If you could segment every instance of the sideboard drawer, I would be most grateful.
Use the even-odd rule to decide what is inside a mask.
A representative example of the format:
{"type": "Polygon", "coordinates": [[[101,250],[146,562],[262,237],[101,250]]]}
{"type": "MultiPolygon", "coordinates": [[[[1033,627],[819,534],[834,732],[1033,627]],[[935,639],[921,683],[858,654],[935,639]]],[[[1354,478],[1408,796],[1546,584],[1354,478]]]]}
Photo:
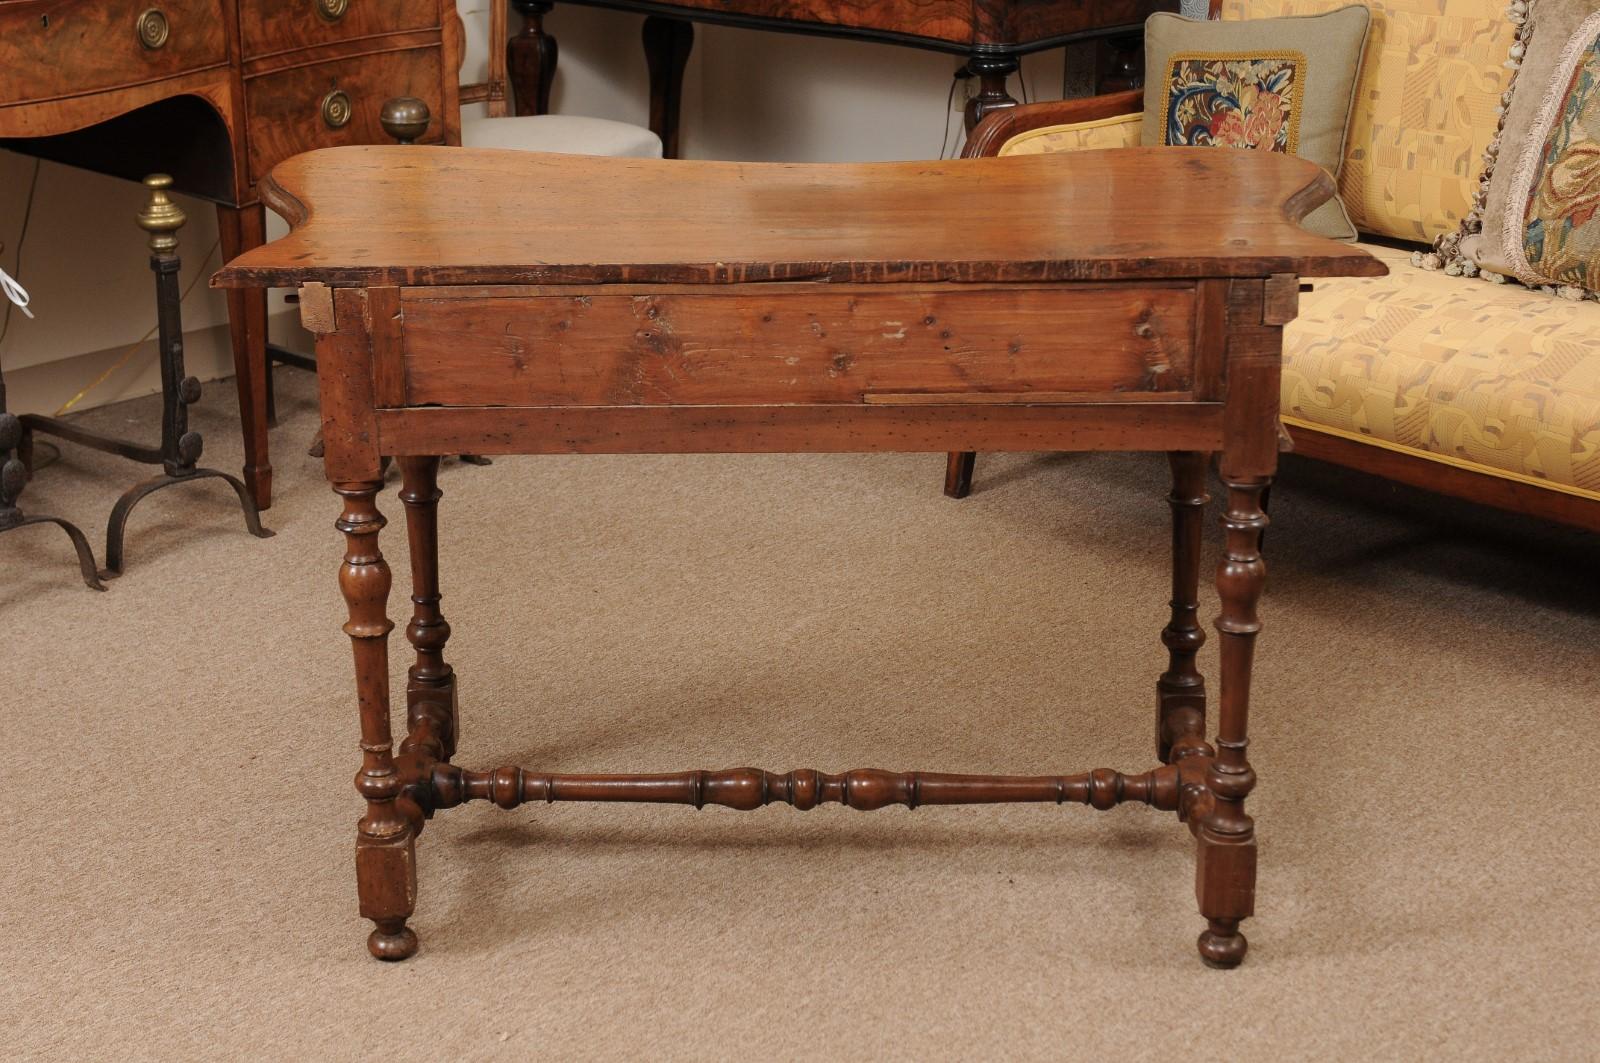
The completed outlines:
{"type": "Polygon", "coordinates": [[[325,146],[391,143],[378,118],[384,102],[396,96],[413,96],[426,102],[432,115],[423,143],[443,140],[440,47],[432,47],[368,54],[283,70],[246,81],[245,95],[250,179],[257,182],[284,158],[325,146]]]}
{"type": "Polygon", "coordinates": [[[307,47],[374,35],[438,27],[440,10],[437,0],[238,0],[243,56],[247,59],[307,47]]]}
{"type": "Polygon", "coordinates": [[[0,76],[7,83],[3,95],[9,104],[137,84],[225,63],[228,57],[226,26],[220,0],[24,0],[0,5],[0,76]]]}
{"type": "Polygon", "coordinates": [[[763,285],[683,292],[540,288],[404,288],[396,309],[371,312],[400,330],[401,343],[383,348],[403,355],[403,365],[379,366],[381,405],[551,406],[972,402],[1035,395],[1039,401],[1177,398],[1193,391],[1196,298],[1193,285],[1175,283],[1165,286],[763,285]]]}

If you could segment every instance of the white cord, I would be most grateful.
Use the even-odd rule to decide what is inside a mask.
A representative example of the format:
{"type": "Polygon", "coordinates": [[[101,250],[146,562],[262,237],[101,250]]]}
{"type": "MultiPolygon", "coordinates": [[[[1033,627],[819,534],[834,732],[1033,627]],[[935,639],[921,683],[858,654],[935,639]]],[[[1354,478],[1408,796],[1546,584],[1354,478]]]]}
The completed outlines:
{"type": "Polygon", "coordinates": [[[10,302],[18,307],[26,317],[33,320],[34,316],[28,307],[30,300],[29,293],[14,279],[2,269],[0,269],[0,290],[10,302]]]}

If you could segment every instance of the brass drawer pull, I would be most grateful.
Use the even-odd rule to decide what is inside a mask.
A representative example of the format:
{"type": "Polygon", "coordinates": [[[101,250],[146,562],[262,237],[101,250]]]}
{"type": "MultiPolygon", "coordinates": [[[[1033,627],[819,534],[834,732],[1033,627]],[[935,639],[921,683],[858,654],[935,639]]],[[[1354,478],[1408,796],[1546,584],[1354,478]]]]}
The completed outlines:
{"type": "Polygon", "coordinates": [[[143,11],[136,19],[135,32],[140,45],[147,50],[157,50],[165,46],[170,36],[170,26],[164,13],[159,8],[150,8],[143,11]]]}
{"type": "Polygon", "coordinates": [[[318,16],[325,21],[331,23],[339,21],[348,11],[350,4],[350,0],[315,0],[315,9],[318,16]]]}
{"type": "Polygon", "coordinates": [[[335,89],[323,97],[320,107],[320,113],[323,121],[329,129],[336,130],[348,125],[353,115],[353,110],[350,98],[343,90],[335,89]]]}

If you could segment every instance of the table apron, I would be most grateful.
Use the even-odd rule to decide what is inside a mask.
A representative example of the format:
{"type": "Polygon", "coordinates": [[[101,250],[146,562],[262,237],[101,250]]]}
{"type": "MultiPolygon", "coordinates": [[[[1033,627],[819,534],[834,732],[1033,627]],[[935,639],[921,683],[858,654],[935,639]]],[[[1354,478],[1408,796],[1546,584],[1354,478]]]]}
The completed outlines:
{"type": "Polygon", "coordinates": [[[1126,402],[1051,404],[974,403],[885,405],[870,404],[580,407],[437,407],[382,409],[375,411],[378,452],[389,455],[559,453],[720,453],[1038,451],[1188,451],[1221,449],[1224,431],[1222,402],[1126,402]]]}
{"type": "Polygon", "coordinates": [[[982,393],[1070,395],[1074,402],[1189,399],[1195,384],[1196,289],[1192,284],[1016,286],[821,285],[736,286],[700,291],[521,288],[393,288],[371,290],[378,406],[664,406],[793,405],[963,401],[982,393]]]}

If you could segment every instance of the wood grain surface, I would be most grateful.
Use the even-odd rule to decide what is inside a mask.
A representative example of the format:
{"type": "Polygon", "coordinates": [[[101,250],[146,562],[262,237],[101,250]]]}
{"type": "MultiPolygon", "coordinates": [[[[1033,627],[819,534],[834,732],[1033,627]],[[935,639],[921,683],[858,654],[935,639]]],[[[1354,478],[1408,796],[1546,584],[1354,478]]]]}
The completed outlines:
{"type": "MultiPolygon", "coordinates": [[[[692,294],[521,295],[519,288],[373,289],[368,293],[402,292],[398,314],[371,316],[402,323],[404,358],[394,405],[634,405],[748,403],[756,396],[791,402],[892,401],[991,392],[1071,392],[1108,398],[1184,394],[1191,384],[1193,288],[1063,286],[825,286],[796,291],[787,286],[718,286],[722,299],[692,294]]],[[[388,355],[401,348],[380,343],[378,369],[382,381],[388,355]]]]}
{"type": "Polygon", "coordinates": [[[487,284],[712,283],[791,281],[908,282],[1023,282],[1296,275],[1383,275],[1385,267],[1363,251],[1310,234],[1294,222],[1333,194],[1332,180],[1315,164],[1273,153],[1142,148],[1014,158],[866,164],[763,164],[605,158],[442,148],[351,147],[312,152],[285,161],[262,184],[263,197],[296,227],[288,237],[238,257],[212,279],[215,286],[487,284]]]}

